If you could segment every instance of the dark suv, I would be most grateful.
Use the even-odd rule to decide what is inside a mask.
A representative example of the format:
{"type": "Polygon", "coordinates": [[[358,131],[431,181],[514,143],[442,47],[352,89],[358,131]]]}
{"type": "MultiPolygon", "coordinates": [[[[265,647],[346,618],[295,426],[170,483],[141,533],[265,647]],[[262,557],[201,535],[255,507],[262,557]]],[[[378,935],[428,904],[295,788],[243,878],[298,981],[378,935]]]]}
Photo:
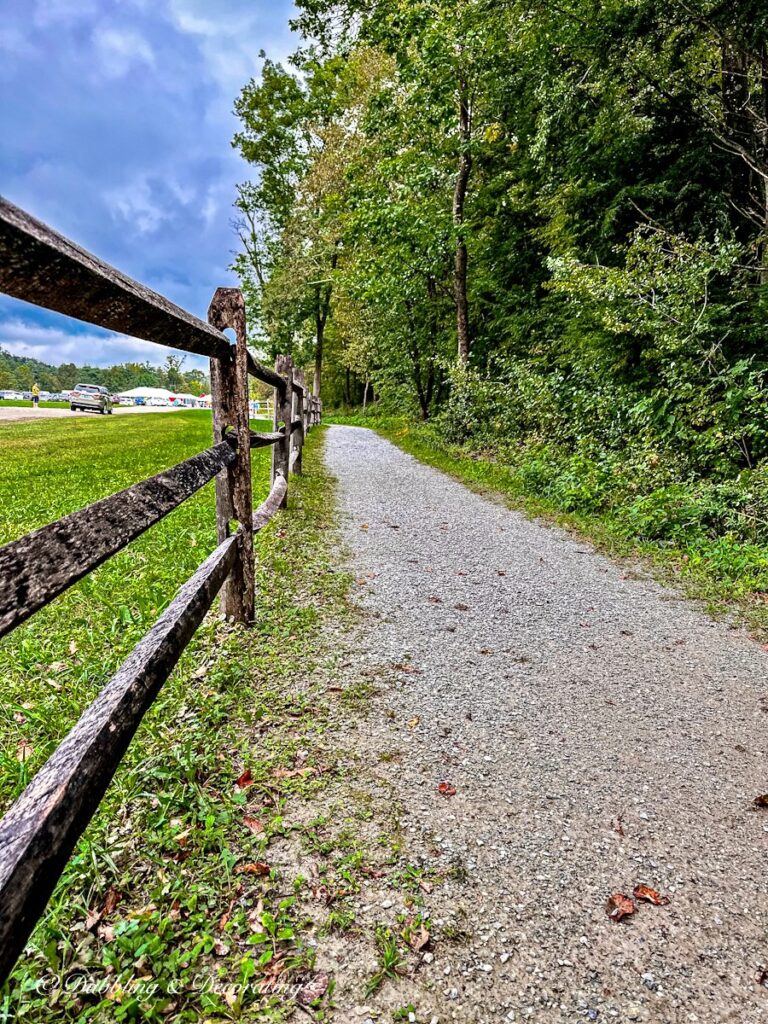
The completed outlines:
{"type": "Polygon", "coordinates": [[[108,388],[100,386],[79,383],[70,395],[70,409],[74,411],[79,409],[85,411],[97,411],[102,414],[112,414],[112,401],[108,388]]]}

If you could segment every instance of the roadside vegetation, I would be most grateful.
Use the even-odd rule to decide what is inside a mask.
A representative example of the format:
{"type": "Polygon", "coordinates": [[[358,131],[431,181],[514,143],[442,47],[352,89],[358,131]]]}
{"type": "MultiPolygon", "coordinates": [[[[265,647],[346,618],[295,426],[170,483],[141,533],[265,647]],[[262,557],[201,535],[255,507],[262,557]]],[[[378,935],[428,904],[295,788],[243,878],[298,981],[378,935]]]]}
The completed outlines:
{"type": "MultiPolygon", "coordinates": [[[[333,774],[333,764],[319,763],[318,742],[326,717],[307,683],[319,659],[319,624],[344,612],[347,581],[328,561],[333,529],[332,485],[320,462],[322,431],[314,431],[304,452],[305,477],[292,479],[289,513],[279,515],[257,539],[257,617],[251,630],[229,625],[210,614],[141,726],[97,814],[79,842],[46,913],[0,999],[0,1019],[30,1022],[255,1020],[278,1021],[288,1018],[297,1000],[320,1007],[329,982],[313,975],[314,952],[306,941],[292,883],[271,860],[269,842],[291,830],[282,817],[287,794],[310,794],[333,774]]],[[[0,808],[9,805],[191,573],[216,545],[213,484],[0,643],[3,698],[0,713],[0,808]]],[[[4,426],[0,434],[0,544],[209,447],[211,414],[192,411],[109,420],[81,418],[4,426]]],[[[268,491],[269,450],[254,450],[254,494],[257,501],[268,491]]]]}
{"type": "Polygon", "coordinates": [[[298,0],[295,25],[305,37],[286,65],[265,59],[260,76],[245,84],[235,106],[241,122],[234,142],[256,173],[240,189],[242,252],[237,263],[259,340],[315,366],[326,409],[374,406],[386,430],[467,479],[566,517],[618,549],[649,552],[710,600],[738,598],[754,623],[762,623],[768,588],[768,366],[764,341],[768,319],[768,15],[764,4],[649,0],[477,3],[425,0],[298,0]]]}

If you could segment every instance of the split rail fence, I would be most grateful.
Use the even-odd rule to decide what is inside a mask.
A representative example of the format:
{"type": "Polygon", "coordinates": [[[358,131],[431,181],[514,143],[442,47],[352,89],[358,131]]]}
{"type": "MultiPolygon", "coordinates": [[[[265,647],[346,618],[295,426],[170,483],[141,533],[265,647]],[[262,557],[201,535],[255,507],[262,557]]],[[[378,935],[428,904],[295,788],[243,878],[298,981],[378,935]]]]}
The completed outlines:
{"type": "Polygon", "coordinates": [[[238,622],[251,623],[255,613],[254,536],[287,501],[289,474],[301,472],[302,450],[307,432],[321,420],[321,401],[306,390],[302,372],[293,368],[290,357],[278,356],[274,370],[259,363],[247,349],[244,301],[239,289],[219,288],[213,296],[206,323],[103,262],[0,197],[0,292],[105,328],[210,358],[214,446],[183,462],[0,548],[0,637],[6,635],[156,523],[215,477],[218,546],[189,580],[0,821],[0,984],[7,978],[42,913],[80,835],[93,816],[137,728],[220,591],[222,614],[238,622]],[[249,374],[274,388],[273,432],[255,433],[249,425],[249,374]],[[253,510],[250,449],[272,445],[271,489],[266,501],[253,510]],[[222,331],[232,328],[236,338],[234,345],[222,331]]]}

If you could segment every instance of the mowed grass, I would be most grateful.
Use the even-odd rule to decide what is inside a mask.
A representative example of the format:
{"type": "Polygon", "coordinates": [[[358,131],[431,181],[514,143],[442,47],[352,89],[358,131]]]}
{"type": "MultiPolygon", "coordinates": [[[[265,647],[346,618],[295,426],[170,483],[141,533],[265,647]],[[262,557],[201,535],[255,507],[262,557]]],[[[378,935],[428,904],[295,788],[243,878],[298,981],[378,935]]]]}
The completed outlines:
{"type": "MultiPolygon", "coordinates": [[[[334,501],[316,449],[322,433],[311,433],[305,456],[305,478],[292,480],[290,506],[258,537],[258,620],[249,630],[209,615],[142,724],[97,815],[78,844],[46,914],[0,998],[0,1019],[48,1022],[97,1020],[198,1021],[203,1019],[280,1020],[291,1007],[285,999],[264,1000],[256,986],[275,957],[285,973],[308,966],[312,952],[302,945],[277,873],[240,875],[238,864],[265,861],[270,836],[281,829],[281,791],[311,785],[313,779],[288,775],[298,745],[305,699],[292,684],[292,661],[311,671],[320,619],[343,606],[346,582],[333,571],[327,550],[334,501]],[[234,784],[246,768],[253,774],[253,788],[242,789],[234,784]],[[254,933],[253,909],[267,916],[264,928],[254,933]],[[243,824],[252,804],[259,827],[243,824]]],[[[6,809],[176,593],[216,544],[213,483],[0,643],[0,810],[6,809]]],[[[163,415],[0,424],[0,543],[5,543],[193,455],[211,444],[211,416],[206,410],[163,415]]],[[[253,451],[254,502],[267,494],[270,451],[253,451]]],[[[324,727],[316,712],[306,718],[310,734],[324,727]]]]}

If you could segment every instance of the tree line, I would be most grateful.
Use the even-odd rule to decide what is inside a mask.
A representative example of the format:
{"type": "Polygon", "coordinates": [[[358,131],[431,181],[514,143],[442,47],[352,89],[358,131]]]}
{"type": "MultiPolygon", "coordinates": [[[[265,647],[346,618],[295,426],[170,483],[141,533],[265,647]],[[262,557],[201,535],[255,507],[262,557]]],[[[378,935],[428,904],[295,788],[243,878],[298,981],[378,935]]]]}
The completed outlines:
{"type": "Polygon", "coordinates": [[[302,42],[285,66],[264,56],[260,76],[246,84],[235,104],[241,126],[233,143],[255,169],[237,196],[242,250],[236,262],[249,303],[254,342],[312,364],[326,404],[358,403],[365,395],[435,420],[446,437],[457,441],[559,444],[567,450],[636,450],[670,468],[668,473],[731,474],[754,468],[768,452],[765,382],[768,305],[768,10],[763,0],[556,0],[299,0],[295,25],[302,42]]]}
{"type": "Polygon", "coordinates": [[[33,358],[16,356],[0,348],[0,390],[29,391],[35,382],[44,390],[54,393],[74,388],[78,383],[94,384],[108,387],[113,394],[139,387],[162,387],[172,391],[186,392],[197,395],[206,394],[209,389],[209,381],[204,372],[197,369],[183,370],[184,357],[169,354],[164,365],[159,367],[146,363],[128,362],[107,367],[79,366],[71,362],[55,366],[33,358]]]}

